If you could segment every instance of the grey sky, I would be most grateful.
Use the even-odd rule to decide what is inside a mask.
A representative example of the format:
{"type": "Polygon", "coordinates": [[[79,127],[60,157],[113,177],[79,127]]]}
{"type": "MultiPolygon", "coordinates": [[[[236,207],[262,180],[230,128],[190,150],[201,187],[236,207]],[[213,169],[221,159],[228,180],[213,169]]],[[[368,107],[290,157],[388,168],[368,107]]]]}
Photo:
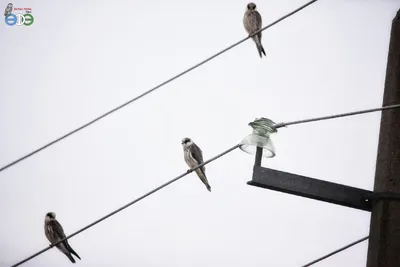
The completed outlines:
{"type": "MultiPolygon", "coordinates": [[[[249,40],[198,69],[58,144],[0,173],[0,264],[10,265],[49,245],[43,233],[44,215],[54,210],[67,235],[166,181],[187,170],[180,141],[185,136],[190,137],[202,148],[205,160],[234,145],[251,132],[248,122],[262,116],[279,122],[381,106],[391,21],[400,5],[397,0],[374,1],[322,0],[263,33],[263,44],[268,57],[260,59],[254,43],[249,40]]],[[[48,1],[13,1],[14,7],[31,7],[35,22],[31,27],[10,27],[1,21],[0,124],[0,162],[1,166],[130,99],[245,36],[242,19],[247,1],[127,1],[70,1],[63,3],[48,1]]],[[[207,173],[213,192],[209,193],[194,173],[69,241],[82,259],[77,264],[84,266],[163,266],[168,267],[199,266],[281,266],[296,267],[368,234],[370,214],[365,212],[248,186],[246,182],[251,179],[253,157],[238,150],[206,166],[207,173]]],[[[375,165],[380,112],[341,119],[282,128],[274,140],[278,156],[263,161],[264,166],[372,190],[375,165]]],[[[303,4],[307,0],[256,1],[264,26],[303,4]]],[[[367,241],[320,263],[320,267],[349,266],[365,266],[367,241]]],[[[55,248],[28,262],[25,266],[71,266],[70,261],[55,248]]],[[[9,1],[1,1],[0,7],[5,8],[9,1]]]]}

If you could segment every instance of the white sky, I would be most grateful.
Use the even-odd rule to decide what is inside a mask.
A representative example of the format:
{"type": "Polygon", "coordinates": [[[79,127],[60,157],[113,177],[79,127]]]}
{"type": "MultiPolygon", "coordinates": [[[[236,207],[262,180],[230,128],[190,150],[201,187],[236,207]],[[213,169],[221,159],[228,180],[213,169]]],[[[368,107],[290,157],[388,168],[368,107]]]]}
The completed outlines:
{"type": "MultiPolygon", "coordinates": [[[[381,106],[391,22],[400,6],[399,1],[322,0],[263,33],[263,43],[268,57],[260,60],[254,43],[249,40],[198,69],[71,137],[0,173],[0,266],[8,266],[49,245],[43,229],[45,213],[55,211],[67,235],[187,170],[180,141],[184,137],[190,137],[202,148],[205,160],[234,145],[251,132],[247,123],[260,116],[280,122],[381,106]]],[[[141,93],[246,36],[241,20],[248,1],[167,1],[159,0],[137,1],[69,1],[64,3],[48,1],[13,1],[14,7],[31,7],[35,21],[31,27],[10,27],[1,21],[0,124],[0,167],[141,93]]],[[[297,267],[368,234],[370,214],[365,212],[245,185],[251,179],[254,157],[237,150],[207,166],[207,175],[213,191],[209,193],[197,177],[192,174],[70,240],[70,244],[83,259],[76,263],[83,266],[163,266],[168,267],[199,266],[280,266],[297,267]]],[[[282,128],[275,138],[277,157],[263,160],[263,166],[366,189],[373,189],[380,112],[366,115],[282,128]]],[[[265,25],[304,4],[306,0],[256,1],[265,25]]],[[[367,241],[316,265],[320,267],[365,266],[367,241]]],[[[23,266],[71,266],[69,259],[53,248],[23,266]]],[[[6,7],[8,1],[1,1],[0,7],[6,7]]]]}

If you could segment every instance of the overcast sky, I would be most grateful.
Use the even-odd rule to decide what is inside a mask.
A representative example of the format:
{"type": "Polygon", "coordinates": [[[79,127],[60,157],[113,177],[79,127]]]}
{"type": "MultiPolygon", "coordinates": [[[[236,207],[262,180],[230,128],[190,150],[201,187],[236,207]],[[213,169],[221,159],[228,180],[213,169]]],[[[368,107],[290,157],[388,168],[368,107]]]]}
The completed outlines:
{"type": "MultiPolygon", "coordinates": [[[[67,235],[186,171],[181,142],[182,137],[191,137],[203,150],[204,158],[208,159],[236,144],[252,131],[247,123],[260,116],[281,122],[381,106],[391,22],[400,6],[399,1],[321,0],[263,33],[263,44],[268,57],[260,59],[254,43],[249,40],[212,61],[88,128],[0,173],[0,265],[8,266],[48,246],[43,227],[45,213],[55,211],[67,235]]],[[[35,20],[32,26],[11,27],[1,22],[0,150],[0,167],[134,97],[246,36],[242,21],[247,1],[238,0],[194,1],[170,0],[126,1],[45,1],[13,1],[14,7],[30,7],[35,20]]],[[[368,234],[370,214],[366,212],[249,186],[245,183],[251,179],[254,157],[237,150],[206,166],[206,172],[213,191],[209,193],[194,173],[92,228],[70,239],[70,244],[81,257],[80,266],[202,267],[207,266],[257,267],[272,266],[297,267],[368,234]]],[[[371,190],[373,186],[380,116],[380,112],[334,120],[281,128],[275,138],[276,158],[263,160],[263,166],[371,190]]],[[[364,242],[316,265],[320,267],[365,266],[368,242],[364,242]]],[[[306,0],[256,1],[265,25],[304,4],[306,0]]],[[[32,267],[71,266],[70,261],[56,249],[52,249],[24,264],[32,267]]],[[[5,8],[8,2],[2,0],[0,7],[5,8]]]]}

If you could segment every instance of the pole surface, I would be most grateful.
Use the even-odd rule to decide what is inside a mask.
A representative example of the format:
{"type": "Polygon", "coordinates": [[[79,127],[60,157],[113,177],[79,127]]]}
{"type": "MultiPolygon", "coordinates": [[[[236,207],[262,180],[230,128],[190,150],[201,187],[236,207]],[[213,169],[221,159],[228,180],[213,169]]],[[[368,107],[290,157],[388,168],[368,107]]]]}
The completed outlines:
{"type": "MultiPolygon", "coordinates": [[[[367,267],[400,267],[400,201],[383,199],[377,202],[372,209],[371,218],[369,243],[367,261],[367,267]]],[[[398,109],[383,111],[381,117],[379,141],[376,166],[374,192],[390,192],[400,194],[400,110],[398,109]]],[[[388,56],[383,101],[383,105],[390,105],[400,103],[400,9],[392,22],[391,33],[388,56]]]]}

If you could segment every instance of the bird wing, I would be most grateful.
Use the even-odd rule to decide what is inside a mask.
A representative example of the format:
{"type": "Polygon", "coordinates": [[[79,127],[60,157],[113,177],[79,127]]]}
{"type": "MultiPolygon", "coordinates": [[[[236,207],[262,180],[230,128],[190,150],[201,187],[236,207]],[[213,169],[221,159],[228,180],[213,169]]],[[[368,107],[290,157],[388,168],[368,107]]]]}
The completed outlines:
{"type": "MultiPolygon", "coordinates": [[[[55,238],[54,243],[58,242],[66,237],[63,228],[60,223],[56,220],[51,220],[49,223],[54,233],[55,238]]],[[[55,246],[60,250],[73,262],[75,262],[72,257],[68,254],[71,252],[67,239],[55,246]]]]}
{"type": "MultiPolygon", "coordinates": [[[[261,29],[262,27],[262,18],[259,12],[257,11],[252,11],[248,16],[248,21],[247,25],[249,33],[250,34],[251,34],[261,29]]],[[[261,38],[261,33],[260,31],[257,35],[261,38]]]]}
{"type": "MultiPolygon", "coordinates": [[[[56,220],[52,220],[51,223],[52,228],[53,226],[53,230],[55,233],[60,239],[60,240],[65,238],[66,236],[62,227],[60,223],[56,220]]],[[[66,241],[63,241],[61,246],[60,247],[63,252],[68,256],[68,258],[72,259],[71,261],[75,262],[72,257],[71,257],[67,254],[70,253],[71,253],[78,257],[80,259],[81,259],[79,255],[74,251],[70,245],[69,246],[68,240],[64,240],[66,241]],[[68,253],[66,253],[67,251],[68,253]]]]}
{"type": "MultiPolygon", "coordinates": [[[[193,144],[190,148],[190,152],[193,159],[199,164],[203,163],[203,158],[202,151],[194,142],[193,144]]],[[[205,173],[205,166],[202,166],[200,169],[205,173]]]]}
{"type": "Polygon", "coordinates": [[[61,225],[57,220],[51,220],[49,223],[53,230],[56,236],[60,238],[60,240],[65,238],[66,237],[62,226],[61,225]]]}
{"type": "MultiPolygon", "coordinates": [[[[259,12],[257,11],[254,12],[255,22],[257,29],[258,30],[262,28],[262,18],[259,12]]],[[[260,33],[259,31],[258,35],[261,39],[261,31],[260,33]]]]}

